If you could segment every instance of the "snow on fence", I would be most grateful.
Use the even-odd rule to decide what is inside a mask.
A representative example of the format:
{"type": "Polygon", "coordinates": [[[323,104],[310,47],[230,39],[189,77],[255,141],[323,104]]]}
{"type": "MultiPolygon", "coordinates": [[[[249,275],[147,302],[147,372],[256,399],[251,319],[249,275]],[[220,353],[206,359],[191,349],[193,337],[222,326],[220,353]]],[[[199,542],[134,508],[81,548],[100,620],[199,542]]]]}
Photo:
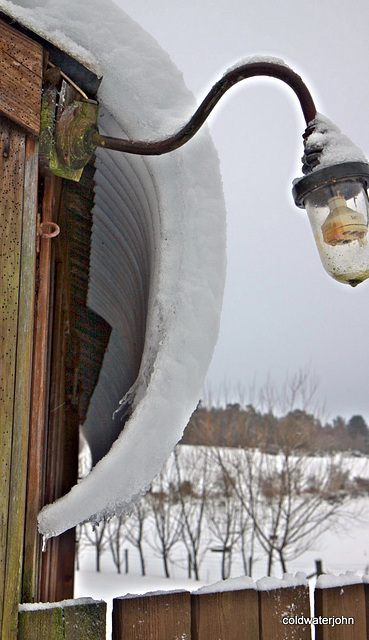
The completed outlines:
{"type": "MultiPolygon", "coordinates": [[[[156,592],[143,595],[127,595],[113,600],[113,625],[112,640],[312,640],[311,621],[315,628],[315,640],[369,640],[369,581],[355,576],[348,575],[338,577],[322,576],[318,579],[315,591],[315,612],[310,611],[309,587],[305,580],[297,578],[278,580],[274,578],[264,578],[255,583],[249,578],[233,579],[205,588],[193,593],[181,590],[170,592],[156,592]]],[[[40,605],[21,605],[18,640],[105,640],[105,603],[85,599],[54,604],[40,605]]]]}

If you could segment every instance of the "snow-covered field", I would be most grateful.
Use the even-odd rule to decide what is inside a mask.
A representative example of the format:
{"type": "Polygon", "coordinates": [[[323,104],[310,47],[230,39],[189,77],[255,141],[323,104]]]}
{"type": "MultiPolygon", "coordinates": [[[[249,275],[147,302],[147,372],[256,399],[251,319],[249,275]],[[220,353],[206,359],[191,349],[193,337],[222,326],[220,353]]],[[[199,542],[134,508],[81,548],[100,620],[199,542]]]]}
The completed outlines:
{"type": "MultiPolygon", "coordinates": [[[[185,563],[181,566],[177,562],[171,566],[172,579],[164,579],[161,558],[147,555],[147,577],[140,576],[139,559],[135,550],[131,548],[129,552],[129,573],[118,575],[115,570],[108,550],[102,557],[102,572],[97,574],[94,570],[94,549],[85,549],[81,557],[81,570],[76,572],[75,597],[88,596],[108,602],[107,626],[109,639],[111,631],[110,610],[112,598],[131,593],[145,593],[156,590],[170,590],[182,588],[192,591],[202,586],[216,582],[220,579],[220,561],[219,554],[211,552],[207,554],[201,567],[200,582],[187,579],[185,563]]],[[[347,513],[347,524],[341,529],[327,532],[320,537],[312,549],[287,565],[290,573],[302,571],[309,575],[315,571],[315,559],[322,560],[324,572],[338,575],[347,571],[352,571],[359,575],[369,572],[369,539],[368,500],[359,499],[354,502],[354,511],[347,513]],[[359,512],[361,517],[356,517],[359,512]]],[[[260,557],[255,561],[253,578],[256,580],[266,575],[266,561],[260,557]]],[[[242,567],[235,559],[230,576],[235,577],[242,574],[242,567]]],[[[274,574],[278,577],[282,577],[277,566],[274,574]]]]}

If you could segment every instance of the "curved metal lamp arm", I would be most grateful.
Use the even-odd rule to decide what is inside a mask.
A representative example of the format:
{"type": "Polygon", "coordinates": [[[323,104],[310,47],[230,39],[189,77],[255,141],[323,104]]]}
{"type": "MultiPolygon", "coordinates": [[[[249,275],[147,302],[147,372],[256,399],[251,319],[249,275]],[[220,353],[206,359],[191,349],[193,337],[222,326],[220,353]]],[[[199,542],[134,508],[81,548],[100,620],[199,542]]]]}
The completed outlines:
{"type": "Polygon", "coordinates": [[[247,62],[227,72],[212,88],[189,121],[176,133],[163,140],[150,142],[124,140],[100,135],[96,130],[92,134],[90,142],[96,146],[128,153],[143,155],[161,155],[172,151],[182,146],[196,134],[220,99],[232,86],[245,79],[257,76],[269,76],[283,81],[293,89],[299,100],[307,125],[316,117],[316,107],[309,91],[300,76],[282,62],[261,60],[247,62]]]}

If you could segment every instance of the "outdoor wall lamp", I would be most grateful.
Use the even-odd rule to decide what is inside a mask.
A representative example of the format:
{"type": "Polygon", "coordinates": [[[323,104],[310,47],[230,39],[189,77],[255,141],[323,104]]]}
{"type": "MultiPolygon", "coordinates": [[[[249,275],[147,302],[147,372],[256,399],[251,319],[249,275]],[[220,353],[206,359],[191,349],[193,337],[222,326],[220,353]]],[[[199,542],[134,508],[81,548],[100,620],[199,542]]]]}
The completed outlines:
{"type": "Polygon", "coordinates": [[[54,133],[50,137],[50,123],[54,121],[54,116],[44,119],[48,127],[43,138],[42,153],[51,172],[78,181],[84,167],[98,147],[139,155],[160,155],[173,151],[186,143],[195,135],[224,93],[234,85],[244,79],[257,76],[269,76],[283,81],[293,89],[299,100],[307,126],[304,136],[303,172],[305,177],[295,180],[293,186],[293,195],[297,206],[307,210],[322,263],[327,272],[338,281],[355,286],[369,277],[368,206],[369,165],[364,154],[328,120],[318,114],[310,93],[301,78],[281,60],[274,58],[250,58],[249,60],[229,70],[212,88],[189,121],[176,133],[160,141],[145,142],[110,138],[100,134],[97,127],[98,105],[92,101],[77,101],[66,108],[57,120],[54,133]]]}

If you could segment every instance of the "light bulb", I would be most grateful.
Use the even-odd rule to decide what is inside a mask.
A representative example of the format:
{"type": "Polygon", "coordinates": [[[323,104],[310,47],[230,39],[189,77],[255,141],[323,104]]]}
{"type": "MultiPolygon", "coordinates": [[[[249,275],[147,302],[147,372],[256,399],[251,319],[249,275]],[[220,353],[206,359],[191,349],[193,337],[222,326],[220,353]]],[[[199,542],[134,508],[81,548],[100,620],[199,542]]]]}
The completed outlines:
{"type": "Polygon", "coordinates": [[[351,242],[357,241],[362,245],[368,232],[367,221],[363,214],[348,207],[345,198],[341,195],[332,196],[328,201],[328,205],[330,212],[322,226],[322,233],[324,242],[332,246],[347,244],[351,242]]]}

